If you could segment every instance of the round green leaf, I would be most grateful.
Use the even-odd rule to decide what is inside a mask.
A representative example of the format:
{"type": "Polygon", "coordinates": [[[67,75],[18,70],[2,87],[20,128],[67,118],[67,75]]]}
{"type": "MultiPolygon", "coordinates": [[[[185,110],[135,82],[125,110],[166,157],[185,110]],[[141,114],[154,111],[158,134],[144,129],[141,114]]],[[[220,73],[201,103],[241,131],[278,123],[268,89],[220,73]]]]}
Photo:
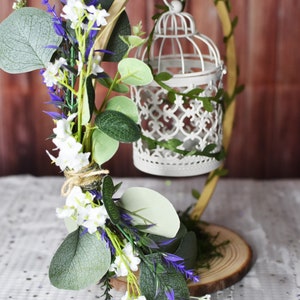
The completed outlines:
{"type": "Polygon", "coordinates": [[[95,122],[99,129],[112,138],[118,141],[127,143],[133,142],[139,139],[141,135],[140,127],[130,118],[124,114],[118,111],[110,110],[106,110],[97,116],[95,122]]]}
{"type": "Polygon", "coordinates": [[[169,200],[159,193],[151,189],[140,187],[131,187],[125,191],[121,198],[121,206],[129,212],[133,219],[133,223],[136,225],[154,225],[142,231],[169,238],[175,237],[180,227],[180,221],[177,212],[169,200]]]}
{"type": "Polygon", "coordinates": [[[111,252],[105,242],[94,234],[84,233],[82,229],[78,228],[77,230],[69,234],[60,246],[52,259],[49,270],[49,277],[52,284],[57,288],[71,290],[77,290],[85,288],[93,284],[96,284],[105,274],[108,270],[111,262],[111,252]]]}
{"type": "Polygon", "coordinates": [[[106,109],[109,110],[113,110],[118,111],[123,113],[133,120],[136,124],[138,121],[138,110],[136,104],[129,98],[125,96],[117,96],[112,98],[111,98],[107,105],[106,109]]]}
{"type": "Polygon", "coordinates": [[[106,162],[113,157],[113,156],[117,151],[119,146],[119,142],[116,140],[110,137],[99,129],[95,129],[92,136],[92,155],[93,159],[97,164],[101,165],[106,162]]]}
{"type": "Polygon", "coordinates": [[[47,62],[49,62],[53,54],[57,50],[46,46],[58,46],[61,42],[62,38],[56,34],[53,27],[51,15],[39,9],[30,7],[25,7],[15,11],[0,24],[0,68],[9,73],[20,73],[27,72],[38,69],[44,68],[47,62]]]}
{"type": "Polygon", "coordinates": [[[147,64],[146,64],[142,61],[135,58],[126,58],[122,60],[121,60],[118,65],[118,70],[121,76],[121,80],[125,83],[130,85],[141,86],[149,84],[153,81],[153,78],[151,70],[147,64]]]}

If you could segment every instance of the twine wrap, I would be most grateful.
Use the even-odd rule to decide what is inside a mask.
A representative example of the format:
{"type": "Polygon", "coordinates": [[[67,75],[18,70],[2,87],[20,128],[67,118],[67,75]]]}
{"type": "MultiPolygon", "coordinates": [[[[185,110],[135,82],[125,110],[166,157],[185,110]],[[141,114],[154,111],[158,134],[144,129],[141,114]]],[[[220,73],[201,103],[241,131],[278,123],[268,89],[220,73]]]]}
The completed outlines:
{"type": "Polygon", "coordinates": [[[61,194],[64,196],[68,196],[74,186],[79,186],[84,190],[90,190],[96,188],[103,177],[103,175],[105,175],[109,174],[109,171],[107,170],[100,169],[98,165],[93,163],[92,163],[87,166],[83,168],[79,171],[77,172],[70,170],[65,170],[64,174],[66,178],[66,180],[63,185],[61,189],[61,194]]]}

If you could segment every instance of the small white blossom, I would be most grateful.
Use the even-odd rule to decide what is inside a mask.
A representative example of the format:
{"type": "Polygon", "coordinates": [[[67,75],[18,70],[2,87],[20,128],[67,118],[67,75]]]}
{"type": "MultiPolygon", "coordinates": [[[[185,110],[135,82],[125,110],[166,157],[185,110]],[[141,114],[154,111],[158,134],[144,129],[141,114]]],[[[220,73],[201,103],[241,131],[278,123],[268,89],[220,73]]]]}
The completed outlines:
{"type": "Polygon", "coordinates": [[[96,22],[97,26],[103,26],[107,25],[107,22],[105,18],[109,16],[109,13],[104,9],[96,9],[95,6],[91,5],[87,7],[87,9],[90,14],[88,15],[88,19],[91,21],[96,22]]]}
{"type": "Polygon", "coordinates": [[[145,296],[138,296],[137,298],[133,296],[129,295],[128,291],[126,291],[125,295],[120,299],[123,300],[147,300],[145,296]]]}
{"type": "Polygon", "coordinates": [[[83,192],[79,186],[74,186],[71,191],[69,195],[67,196],[65,206],[56,210],[58,218],[71,218],[75,221],[78,226],[83,226],[88,229],[88,233],[92,234],[97,231],[97,227],[103,227],[108,217],[108,213],[103,205],[99,206],[95,205],[93,201],[94,196],[88,192],[83,192]]]}
{"type": "Polygon", "coordinates": [[[97,55],[93,57],[92,70],[92,74],[97,75],[98,73],[102,73],[104,71],[102,67],[100,67],[101,56],[97,55]]]}
{"type": "Polygon", "coordinates": [[[66,119],[64,119],[64,118],[57,121],[56,122],[56,126],[53,130],[54,133],[56,137],[55,137],[56,139],[61,141],[62,142],[66,141],[68,137],[69,137],[72,135],[71,122],[73,121],[77,114],[75,113],[73,114],[72,114],[66,119]]]}
{"type": "Polygon", "coordinates": [[[74,137],[69,136],[66,140],[62,142],[58,139],[53,139],[53,141],[59,149],[59,153],[57,157],[52,156],[49,152],[47,152],[50,157],[55,164],[63,171],[67,168],[76,172],[80,171],[83,168],[89,164],[89,158],[90,154],[89,152],[85,153],[80,152],[82,148],[82,145],[76,141],[74,137]]]}
{"type": "Polygon", "coordinates": [[[47,151],[47,153],[53,162],[63,171],[67,168],[76,172],[80,170],[89,164],[90,152],[82,153],[82,144],[76,141],[76,140],[72,135],[72,128],[71,123],[76,116],[76,114],[72,114],[66,119],[61,119],[56,122],[56,126],[53,130],[55,137],[52,142],[57,146],[56,150],[59,150],[59,154],[56,158],[47,151]]]}
{"type": "Polygon", "coordinates": [[[89,233],[91,234],[95,232],[96,232],[98,227],[103,227],[105,224],[106,220],[108,217],[107,211],[103,205],[97,207],[87,206],[85,209],[85,215],[84,220],[82,223],[83,226],[87,228],[89,233]]]}
{"type": "Polygon", "coordinates": [[[79,186],[74,186],[69,194],[66,199],[66,205],[70,207],[78,208],[79,207],[83,207],[92,202],[94,197],[88,192],[85,192],[85,194],[79,186]]]}
{"type": "Polygon", "coordinates": [[[128,270],[127,268],[129,267],[131,271],[137,271],[138,269],[138,265],[139,265],[141,261],[139,257],[138,257],[136,253],[134,253],[132,245],[130,243],[126,243],[126,244],[122,250],[123,253],[122,256],[118,255],[116,256],[115,261],[111,264],[110,269],[110,271],[114,271],[115,272],[117,276],[127,276],[128,274],[128,270]],[[125,259],[126,263],[124,261],[125,259]]]}
{"type": "Polygon", "coordinates": [[[86,6],[83,2],[82,0],[68,0],[66,4],[63,8],[62,11],[64,12],[60,15],[64,18],[71,21],[71,28],[75,29],[82,21],[82,19],[85,14],[86,10],[86,6]]]}
{"type": "Polygon", "coordinates": [[[63,65],[67,65],[67,60],[61,57],[53,63],[49,62],[48,63],[46,67],[46,70],[43,72],[44,82],[45,83],[47,87],[51,87],[64,79],[64,73],[60,69],[63,65]]]}

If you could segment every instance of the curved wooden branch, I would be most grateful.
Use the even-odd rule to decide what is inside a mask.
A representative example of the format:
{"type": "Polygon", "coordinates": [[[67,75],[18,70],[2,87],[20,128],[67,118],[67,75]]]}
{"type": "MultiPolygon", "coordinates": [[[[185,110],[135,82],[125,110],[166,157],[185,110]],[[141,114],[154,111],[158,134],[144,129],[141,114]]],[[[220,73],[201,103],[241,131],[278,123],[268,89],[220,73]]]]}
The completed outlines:
{"type": "MultiPolygon", "coordinates": [[[[237,64],[235,44],[231,19],[230,20],[229,12],[224,1],[218,1],[216,4],[216,8],[218,12],[219,18],[221,22],[224,36],[229,37],[226,43],[226,61],[228,74],[227,89],[228,94],[230,97],[235,95],[235,91],[237,83],[237,64]]],[[[203,213],[209,202],[212,196],[217,184],[219,177],[214,170],[208,176],[205,184],[201,194],[191,214],[192,219],[199,219],[203,213]]],[[[223,123],[223,145],[226,152],[227,152],[229,145],[232,133],[234,119],[235,113],[236,99],[234,98],[226,109],[224,116],[223,123]]],[[[222,165],[219,169],[223,169],[222,165]]]]}

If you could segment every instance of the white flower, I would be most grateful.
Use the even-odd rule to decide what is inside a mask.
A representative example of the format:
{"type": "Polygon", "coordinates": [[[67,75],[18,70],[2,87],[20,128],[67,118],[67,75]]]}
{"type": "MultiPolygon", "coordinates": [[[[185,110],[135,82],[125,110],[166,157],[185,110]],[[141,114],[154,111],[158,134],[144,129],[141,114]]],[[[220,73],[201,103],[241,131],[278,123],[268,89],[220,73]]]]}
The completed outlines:
{"type": "Polygon", "coordinates": [[[100,67],[101,56],[97,55],[93,57],[92,70],[92,74],[97,75],[98,73],[102,73],[104,71],[102,67],[100,67]]]}
{"type": "Polygon", "coordinates": [[[125,295],[120,299],[123,300],[147,300],[145,296],[139,296],[136,298],[132,296],[129,295],[128,291],[126,291],[125,295]]]}
{"type": "Polygon", "coordinates": [[[136,253],[134,253],[132,245],[128,242],[124,247],[122,250],[122,256],[118,255],[116,256],[115,261],[111,264],[110,269],[110,271],[114,271],[115,272],[117,276],[127,276],[128,274],[128,267],[129,267],[131,271],[136,271],[138,270],[138,266],[141,261],[139,257],[138,257],[136,253]]]}
{"type": "Polygon", "coordinates": [[[85,209],[85,216],[82,225],[87,228],[89,233],[91,234],[95,232],[96,232],[98,227],[103,227],[105,224],[106,220],[108,217],[107,211],[103,205],[101,206],[93,207],[89,205],[85,209]]]}
{"type": "Polygon", "coordinates": [[[77,172],[89,164],[89,160],[90,152],[83,153],[81,152],[82,146],[81,144],[77,142],[73,136],[70,136],[64,141],[55,138],[53,141],[58,148],[59,152],[57,159],[53,156],[48,152],[47,152],[50,157],[55,164],[63,171],[68,168],[68,169],[73,170],[77,172]]]}
{"type": "Polygon", "coordinates": [[[90,14],[88,15],[88,19],[91,21],[96,22],[97,26],[103,26],[107,25],[107,22],[105,18],[109,16],[109,14],[105,9],[101,9],[101,10],[95,8],[95,6],[91,5],[92,6],[88,6],[87,9],[90,14]]]}
{"type": "Polygon", "coordinates": [[[70,20],[71,22],[71,28],[75,29],[82,20],[81,20],[85,14],[86,9],[86,5],[80,0],[68,0],[66,6],[65,4],[62,10],[64,12],[60,15],[63,17],[67,20],[70,20]]]}
{"type": "Polygon", "coordinates": [[[77,114],[75,113],[73,114],[72,114],[66,119],[61,119],[57,121],[56,122],[56,128],[53,129],[54,134],[56,135],[56,139],[58,139],[62,141],[65,141],[68,137],[72,135],[71,124],[71,123],[76,116],[77,114]]]}
{"type": "MultiPolygon", "coordinates": [[[[62,208],[58,208],[56,209],[56,213],[58,218],[65,218],[69,217],[73,219],[78,223],[78,212],[80,208],[84,207],[92,202],[93,198],[93,196],[89,193],[88,192],[84,193],[83,192],[81,188],[77,186],[74,186],[68,196],[67,195],[65,206],[62,208]]],[[[80,225],[82,224],[77,224],[80,225]]]]}
{"type": "Polygon", "coordinates": [[[47,153],[53,162],[63,171],[67,168],[76,172],[80,170],[89,164],[89,160],[90,152],[82,153],[82,144],[76,141],[76,140],[72,135],[71,123],[76,116],[76,114],[72,114],[66,119],[61,119],[56,122],[56,126],[53,130],[55,137],[52,142],[57,146],[56,150],[60,150],[59,151],[58,157],[55,157],[47,151],[47,153]]]}
{"type": "Polygon", "coordinates": [[[59,60],[55,60],[55,62],[54,63],[48,62],[46,69],[43,73],[44,81],[47,87],[52,87],[52,86],[57,84],[58,82],[63,80],[64,76],[64,74],[60,69],[63,65],[67,65],[67,60],[61,57],[59,60]]]}
{"type": "Polygon", "coordinates": [[[97,231],[97,227],[103,227],[108,217],[108,213],[103,205],[99,206],[92,203],[94,197],[91,193],[87,192],[83,192],[79,186],[74,186],[71,191],[69,195],[67,196],[65,206],[56,210],[58,218],[71,218],[75,221],[78,226],[83,226],[88,229],[88,233],[92,234],[97,231]]]}
{"type": "Polygon", "coordinates": [[[85,192],[85,194],[79,186],[74,186],[69,194],[66,199],[66,206],[71,207],[77,208],[79,207],[83,207],[92,202],[94,197],[93,196],[93,195],[88,192],[85,192]]]}
{"type": "Polygon", "coordinates": [[[67,206],[62,207],[64,208],[58,208],[56,209],[56,213],[57,217],[62,219],[72,217],[74,215],[75,211],[75,209],[67,206]]]}

